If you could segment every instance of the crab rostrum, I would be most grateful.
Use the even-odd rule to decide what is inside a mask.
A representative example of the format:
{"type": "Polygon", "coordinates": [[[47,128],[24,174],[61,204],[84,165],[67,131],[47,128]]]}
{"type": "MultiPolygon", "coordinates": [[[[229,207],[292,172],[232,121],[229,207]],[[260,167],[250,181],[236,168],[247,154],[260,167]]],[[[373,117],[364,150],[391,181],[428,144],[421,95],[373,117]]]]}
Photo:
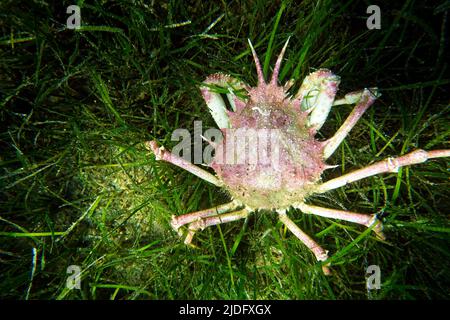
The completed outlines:
{"type": "Polygon", "coordinates": [[[308,75],[304,80],[297,94],[290,96],[287,92],[294,81],[289,81],[282,87],[277,82],[281,64],[288,41],[278,57],[269,83],[265,81],[259,60],[252,45],[249,41],[255,62],[259,85],[251,87],[225,74],[215,74],[208,77],[200,89],[212,116],[224,135],[221,141],[207,141],[215,148],[215,156],[208,165],[215,171],[214,175],[167,151],[153,140],[147,144],[159,160],[163,160],[179,166],[205,180],[227,190],[233,200],[229,203],[205,210],[179,216],[173,216],[171,224],[175,230],[185,237],[185,243],[190,244],[196,231],[210,226],[246,218],[251,212],[262,209],[276,211],[280,219],[314,254],[318,261],[322,262],[322,270],[328,275],[327,252],[288,218],[286,213],[289,208],[296,208],[305,213],[357,223],[371,228],[383,240],[382,225],[375,214],[364,214],[315,206],[305,203],[309,195],[326,192],[367,177],[386,172],[396,172],[400,167],[424,162],[431,158],[450,156],[450,150],[439,150],[431,151],[417,150],[397,158],[388,158],[326,182],[321,182],[321,175],[324,170],[336,167],[325,164],[326,159],[331,156],[364,113],[379,95],[376,87],[346,94],[342,99],[334,99],[341,79],[326,69],[320,69],[308,75]],[[314,137],[326,120],[332,105],[356,104],[354,109],[333,137],[322,142],[314,137]],[[227,97],[232,111],[227,110],[225,100],[215,87],[227,88],[227,97]],[[237,93],[245,90],[245,98],[237,93]],[[183,232],[181,227],[187,225],[187,232],[183,232]]]}

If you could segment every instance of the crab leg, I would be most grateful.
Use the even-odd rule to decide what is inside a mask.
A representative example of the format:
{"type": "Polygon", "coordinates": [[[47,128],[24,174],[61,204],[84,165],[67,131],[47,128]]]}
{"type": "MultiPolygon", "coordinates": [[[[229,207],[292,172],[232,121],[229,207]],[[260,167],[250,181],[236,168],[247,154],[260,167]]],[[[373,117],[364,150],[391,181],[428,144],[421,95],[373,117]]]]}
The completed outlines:
{"type": "MultiPolygon", "coordinates": [[[[304,244],[312,251],[318,261],[324,261],[329,258],[327,252],[317,243],[309,236],[305,233],[289,218],[285,212],[279,212],[279,218],[286,227],[304,244]]],[[[327,265],[322,265],[322,269],[325,274],[330,274],[330,271],[327,265]]]]}
{"type": "Polygon", "coordinates": [[[351,92],[345,95],[344,98],[334,100],[332,106],[335,106],[347,104],[353,104],[358,103],[358,102],[361,98],[362,95],[364,91],[358,91],[354,92],[351,92]]]}
{"type": "Polygon", "coordinates": [[[164,147],[159,147],[156,141],[148,141],[147,144],[147,148],[151,150],[155,154],[156,160],[162,160],[173,164],[197,176],[202,179],[211,183],[217,186],[221,186],[221,182],[215,176],[208,172],[196,166],[182,158],[179,157],[164,149],[164,147]]]}
{"type": "Polygon", "coordinates": [[[362,93],[352,93],[346,96],[346,98],[338,100],[335,104],[340,104],[358,101],[358,103],[345,121],[332,138],[324,141],[324,148],[323,155],[325,160],[330,157],[342,142],[347,135],[364,113],[373,103],[377,97],[377,91],[376,87],[371,89],[364,89],[362,93]],[[346,100],[344,102],[340,100],[346,100]]]}
{"type": "Polygon", "coordinates": [[[347,221],[359,224],[364,225],[368,227],[374,226],[373,230],[380,239],[384,240],[385,238],[382,232],[382,223],[378,220],[374,214],[370,215],[340,210],[325,208],[316,206],[308,205],[304,203],[299,203],[293,207],[300,209],[303,213],[316,215],[334,219],[338,219],[347,221]]]}
{"type": "Polygon", "coordinates": [[[196,231],[205,229],[207,227],[239,220],[245,218],[249,215],[250,211],[244,207],[244,209],[237,211],[229,213],[220,214],[215,216],[210,216],[202,218],[199,218],[188,225],[188,232],[184,242],[186,244],[190,244],[196,231]]]}
{"type": "Polygon", "coordinates": [[[419,149],[405,155],[395,158],[389,158],[352,172],[328,181],[318,186],[314,192],[321,193],[347,185],[349,183],[382,173],[391,172],[398,172],[399,168],[404,166],[422,163],[430,159],[444,157],[450,157],[450,150],[442,150],[426,151],[419,149]]]}
{"type": "Polygon", "coordinates": [[[178,216],[173,215],[171,220],[171,224],[172,228],[176,231],[182,226],[203,218],[209,217],[225,213],[237,208],[240,205],[234,201],[218,206],[212,208],[178,216]]]}

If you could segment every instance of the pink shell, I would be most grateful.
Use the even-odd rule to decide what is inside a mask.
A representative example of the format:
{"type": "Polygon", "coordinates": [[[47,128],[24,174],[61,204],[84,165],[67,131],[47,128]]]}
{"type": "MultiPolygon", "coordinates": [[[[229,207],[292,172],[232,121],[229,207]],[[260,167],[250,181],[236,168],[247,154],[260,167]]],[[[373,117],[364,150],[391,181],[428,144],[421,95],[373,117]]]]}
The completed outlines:
{"type": "Polygon", "coordinates": [[[222,129],[225,138],[215,148],[216,153],[211,165],[222,182],[233,198],[252,208],[275,209],[287,208],[293,203],[302,201],[312,190],[311,189],[318,181],[326,166],[323,160],[323,145],[313,137],[315,132],[307,126],[307,113],[300,110],[300,99],[289,98],[285,89],[277,85],[278,72],[284,50],[278,59],[270,84],[265,83],[256,54],[254,54],[259,79],[257,87],[248,88],[248,100],[244,107],[240,107],[236,112],[229,112],[231,129],[222,129]],[[267,144],[258,142],[268,132],[273,133],[276,139],[267,144]],[[260,159],[265,153],[270,160],[277,158],[276,163],[264,161],[260,159]],[[278,153],[274,156],[275,144],[278,145],[278,153]],[[233,144],[233,139],[238,139],[239,143],[233,144]]]}

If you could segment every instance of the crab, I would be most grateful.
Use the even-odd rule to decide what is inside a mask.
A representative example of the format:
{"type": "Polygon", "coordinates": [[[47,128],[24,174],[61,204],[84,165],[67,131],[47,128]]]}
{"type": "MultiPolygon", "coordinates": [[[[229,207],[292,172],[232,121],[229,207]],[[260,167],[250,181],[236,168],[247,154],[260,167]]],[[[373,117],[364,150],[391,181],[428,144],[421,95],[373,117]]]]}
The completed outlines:
{"type": "Polygon", "coordinates": [[[288,44],[288,39],[277,59],[270,81],[265,81],[259,59],[249,39],[249,44],[256,67],[258,82],[256,87],[251,87],[228,75],[219,73],[208,76],[200,88],[203,97],[215,122],[223,134],[222,140],[212,141],[205,139],[215,149],[215,154],[208,166],[214,171],[215,175],[168,151],[154,140],[147,142],[147,146],[154,154],[156,159],[172,163],[213,184],[226,190],[231,198],[231,202],[208,209],[178,216],[172,216],[171,225],[184,239],[185,244],[191,244],[195,233],[208,227],[245,218],[252,212],[266,210],[275,211],[281,221],[314,255],[325,274],[330,274],[327,251],[295,224],[287,215],[288,209],[295,208],[304,213],[360,224],[370,228],[379,239],[384,239],[382,221],[374,214],[366,214],[321,207],[306,203],[308,197],[314,194],[321,194],[367,177],[388,172],[397,172],[400,167],[422,163],[430,159],[450,156],[450,150],[425,151],[420,149],[395,158],[391,157],[325,182],[320,179],[324,171],[335,167],[325,162],[335,151],[357,122],[380,95],[375,87],[349,93],[339,99],[335,98],[341,78],[326,69],[319,69],[306,76],[297,93],[293,95],[287,94],[294,81],[289,81],[283,86],[278,85],[279,70],[288,44]],[[315,137],[328,117],[331,107],[345,104],[355,104],[354,109],[334,135],[322,142],[315,137]],[[219,93],[216,87],[225,88],[229,102],[227,107],[223,94],[219,93]],[[236,138],[240,138],[238,148],[233,147],[236,138]],[[239,91],[245,91],[245,96],[239,95],[239,91]]]}

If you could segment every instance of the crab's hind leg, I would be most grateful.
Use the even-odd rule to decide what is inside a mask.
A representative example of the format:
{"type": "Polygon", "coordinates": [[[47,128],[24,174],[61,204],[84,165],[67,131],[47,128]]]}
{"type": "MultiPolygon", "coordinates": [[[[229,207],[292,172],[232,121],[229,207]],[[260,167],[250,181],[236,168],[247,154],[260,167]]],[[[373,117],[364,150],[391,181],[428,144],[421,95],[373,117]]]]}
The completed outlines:
{"type": "Polygon", "coordinates": [[[342,142],[347,135],[364,113],[374,102],[379,95],[376,88],[369,89],[365,89],[361,92],[356,92],[348,94],[344,98],[335,101],[334,105],[358,103],[345,121],[332,138],[329,139],[324,142],[323,158],[326,159],[330,157],[342,142]]]}
{"type": "MultiPolygon", "coordinates": [[[[304,244],[312,251],[315,256],[317,260],[322,262],[328,259],[328,255],[326,250],[325,250],[316,242],[309,236],[304,232],[289,218],[284,210],[278,212],[280,221],[304,244]]],[[[322,267],[324,274],[329,275],[330,271],[327,265],[324,264],[322,267]]]]}
{"type": "Polygon", "coordinates": [[[215,87],[222,88],[230,104],[232,111],[236,111],[241,109],[245,106],[245,102],[239,99],[237,95],[238,91],[243,89],[247,86],[229,75],[218,73],[217,74],[213,74],[207,77],[200,88],[203,97],[215,122],[220,129],[229,128],[231,127],[226,105],[226,104],[222,96],[215,87]]]}
{"type": "Polygon", "coordinates": [[[221,186],[223,184],[215,176],[208,172],[194,165],[188,161],[180,157],[179,157],[164,149],[164,147],[160,147],[156,141],[146,141],[146,147],[154,153],[156,160],[160,160],[168,162],[186,170],[187,171],[199,177],[204,180],[209,182],[217,186],[221,186]]]}
{"type": "Polygon", "coordinates": [[[191,222],[188,226],[188,231],[186,237],[184,241],[185,244],[190,244],[196,231],[205,229],[207,227],[235,221],[242,219],[247,218],[250,212],[250,210],[246,208],[240,210],[228,213],[225,213],[212,216],[206,216],[201,218],[197,218],[195,221],[191,222]]]}
{"type": "Polygon", "coordinates": [[[235,201],[231,201],[231,202],[218,206],[208,209],[190,213],[178,216],[172,216],[171,225],[174,230],[178,232],[180,227],[193,222],[197,220],[225,213],[234,210],[241,205],[235,201]]]}
{"type": "Polygon", "coordinates": [[[368,166],[349,173],[328,181],[322,184],[318,185],[314,191],[317,193],[322,193],[344,186],[349,183],[382,173],[391,172],[398,172],[399,168],[404,166],[422,163],[430,159],[445,157],[450,157],[450,150],[440,150],[426,151],[419,149],[405,155],[395,158],[388,158],[368,166]]]}
{"type": "Polygon", "coordinates": [[[382,232],[382,223],[377,219],[376,215],[372,214],[371,215],[352,212],[334,209],[325,208],[316,206],[308,205],[304,203],[299,203],[293,206],[294,207],[300,209],[303,213],[316,215],[334,219],[338,219],[363,225],[367,227],[373,226],[373,230],[376,234],[378,238],[384,240],[385,238],[382,232]]]}

